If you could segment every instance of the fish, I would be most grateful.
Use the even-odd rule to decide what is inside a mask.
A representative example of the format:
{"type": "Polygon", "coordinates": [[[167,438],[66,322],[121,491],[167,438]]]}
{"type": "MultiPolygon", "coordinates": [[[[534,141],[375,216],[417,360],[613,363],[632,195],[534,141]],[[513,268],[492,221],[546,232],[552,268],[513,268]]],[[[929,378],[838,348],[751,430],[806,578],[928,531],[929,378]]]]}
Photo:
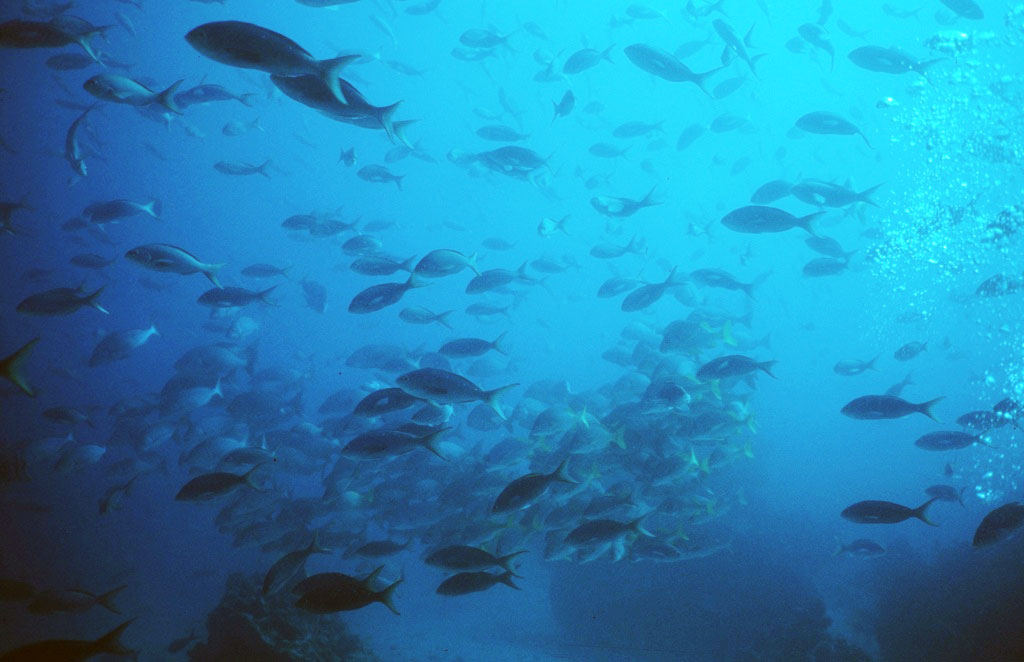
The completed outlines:
{"type": "Polygon", "coordinates": [[[175,497],[176,501],[208,501],[228,494],[243,486],[259,491],[264,489],[254,482],[253,473],[262,468],[264,464],[257,464],[243,474],[235,474],[227,472],[215,472],[203,474],[189,480],[179,491],[175,497]]]}
{"type": "Polygon", "coordinates": [[[94,348],[88,361],[89,368],[128,358],[133,351],[147,342],[150,337],[159,335],[155,324],[145,329],[134,329],[109,333],[102,338],[94,348]]]}
{"type": "Polygon", "coordinates": [[[140,107],[156,104],[177,115],[183,114],[182,110],[176,103],[173,97],[184,80],[179,80],[160,92],[156,92],[130,78],[115,74],[106,73],[93,76],[83,84],[83,88],[90,94],[101,100],[140,107]]]}
{"type": "Polygon", "coordinates": [[[973,435],[958,431],[939,431],[925,434],[918,438],[915,442],[915,446],[922,449],[932,451],[938,451],[957,450],[969,447],[975,443],[987,443],[983,436],[977,435],[973,435]]]}
{"type": "Polygon", "coordinates": [[[358,435],[341,449],[344,456],[360,459],[375,459],[393,457],[410,452],[420,445],[442,459],[446,459],[437,445],[437,439],[450,428],[442,427],[437,429],[431,428],[424,432],[419,434],[402,430],[372,430],[358,435]]]}
{"type": "Polygon", "coordinates": [[[861,374],[869,370],[873,370],[877,371],[875,364],[880,356],[876,356],[868,361],[854,359],[838,361],[834,366],[834,373],[845,376],[853,376],[861,374]]]}
{"type": "Polygon", "coordinates": [[[426,286],[428,283],[420,278],[416,273],[412,273],[406,283],[389,283],[374,285],[367,288],[356,294],[350,302],[348,308],[348,312],[358,314],[366,314],[378,311],[399,302],[406,292],[412,289],[426,286]]]}
{"type": "Polygon", "coordinates": [[[59,662],[81,662],[104,654],[125,656],[126,655],[138,655],[138,651],[127,648],[121,643],[120,639],[124,632],[136,619],[132,618],[95,640],[47,640],[31,643],[8,651],[0,658],[6,662],[30,662],[34,661],[59,662]]]}
{"type": "Polygon", "coordinates": [[[779,179],[767,182],[761,186],[751,195],[750,202],[756,205],[768,205],[790,195],[793,186],[789,181],[779,179]]]}
{"type": "Polygon", "coordinates": [[[75,173],[83,177],[87,176],[87,166],[84,159],[84,154],[80,142],[80,133],[85,123],[90,112],[95,109],[96,104],[90,106],[85,110],[73,121],[68,130],[65,137],[65,145],[64,156],[75,173]]]}
{"type": "Polygon", "coordinates": [[[815,236],[812,222],[825,212],[816,212],[799,218],[783,210],[774,207],[759,205],[748,205],[734,210],[722,217],[721,222],[724,226],[736,232],[756,234],[784,232],[793,228],[798,227],[815,236]]]}
{"type": "Polygon", "coordinates": [[[184,38],[190,45],[206,57],[229,66],[258,70],[273,75],[288,77],[307,75],[314,76],[320,80],[339,102],[348,103],[339,81],[341,72],[359,56],[347,55],[318,61],[307,51],[286,36],[264,27],[241,21],[216,21],[199,25],[188,32],[184,38]]]}
{"type": "Polygon", "coordinates": [[[628,218],[641,209],[657,205],[662,203],[653,200],[654,187],[642,199],[636,200],[630,198],[609,196],[596,196],[590,199],[591,206],[599,213],[610,218],[628,218]]]}
{"type": "Polygon", "coordinates": [[[398,189],[402,191],[402,181],[405,177],[401,175],[396,175],[391,172],[384,166],[371,164],[363,167],[357,171],[357,176],[365,181],[376,183],[395,183],[398,189]]]}
{"type": "Polygon", "coordinates": [[[570,115],[575,106],[575,96],[572,90],[567,90],[562,97],[560,101],[553,103],[554,112],[552,122],[553,122],[560,117],[566,117],[570,115]]]}
{"type": "Polygon", "coordinates": [[[756,62],[764,55],[762,54],[752,58],[748,52],[747,47],[750,43],[753,27],[748,32],[744,39],[740,40],[732,27],[722,19],[716,19],[712,22],[712,26],[725,43],[727,51],[730,51],[746,63],[751,72],[756,76],[757,74],[755,67],[756,62]]]}
{"type": "Polygon", "coordinates": [[[462,595],[486,590],[499,583],[504,584],[516,590],[521,590],[512,580],[513,575],[510,570],[499,574],[494,574],[486,572],[460,572],[444,580],[435,591],[439,594],[449,596],[462,595]]]}
{"type": "Polygon", "coordinates": [[[895,524],[911,518],[916,518],[932,526],[939,526],[925,517],[928,507],[938,499],[933,497],[917,508],[913,509],[892,502],[871,500],[858,502],[844,509],[841,514],[843,518],[857,523],[868,524],[895,524]]]}
{"type": "Polygon", "coordinates": [[[604,51],[599,51],[595,49],[587,48],[582,49],[575,52],[567,58],[562,67],[562,73],[568,75],[575,75],[592,68],[597,65],[603,60],[615,64],[610,56],[611,52],[615,45],[607,47],[604,51]]]}
{"type": "Polygon", "coordinates": [[[757,371],[761,371],[775,378],[771,370],[777,361],[773,360],[761,362],[756,361],[744,355],[728,355],[713,359],[704,364],[697,370],[696,375],[699,380],[706,381],[743,376],[757,371]]]}
{"type": "Polygon", "coordinates": [[[484,391],[467,379],[454,373],[439,368],[422,368],[402,374],[396,380],[397,386],[410,395],[439,405],[464,403],[480,401],[488,405],[504,420],[505,416],[501,410],[498,396],[520,384],[514,383],[488,391],[484,391]]]}
{"type": "Polygon", "coordinates": [[[41,316],[58,316],[71,314],[82,308],[92,308],[106,314],[110,314],[98,301],[106,286],[102,286],[91,293],[87,293],[81,288],[56,288],[37,293],[24,299],[17,305],[16,310],[22,313],[41,316]]]}
{"type": "Polygon", "coordinates": [[[262,291],[255,291],[244,288],[230,286],[226,287],[220,286],[206,291],[196,300],[199,304],[214,308],[240,308],[256,302],[273,305],[268,296],[278,286],[274,285],[262,291]]]}
{"type": "Polygon", "coordinates": [[[940,2],[960,17],[972,20],[980,20],[984,18],[984,13],[980,6],[973,0],[940,0],[940,2]]]}
{"type": "Polygon", "coordinates": [[[911,360],[927,349],[927,342],[913,341],[903,345],[895,351],[893,356],[896,360],[903,361],[911,360]]]}
{"type": "Polygon", "coordinates": [[[260,164],[254,164],[242,162],[224,161],[220,161],[214,164],[214,169],[223,174],[234,176],[247,176],[257,174],[270,178],[267,168],[272,164],[269,159],[260,164]]]}
{"type": "Polygon", "coordinates": [[[360,609],[375,602],[380,602],[396,615],[400,615],[393,602],[393,595],[398,586],[404,581],[400,578],[383,590],[378,592],[372,589],[372,585],[383,568],[382,566],[362,580],[340,573],[322,573],[308,577],[293,588],[293,593],[300,596],[294,606],[309,612],[323,614],[360,609]]]}
{"type": "Polygon", "coordinates": [[[975,531],[972,543],[974,547],[988,546],[997,543],[1010,537],[1024,524],[1024,506],[1016,502],[1009,502],[987,513],[975,531]]]}
{"type": "Polygon", "coordinates": [[[511,566],[511,561],[529,550],[520,550],[506,555],[496,556],[480,548],[464,545],[452,545],[432,551],[425,559],[426,564],[450,570],[467,571],[482,571],[494,567],[499,567],[515,575],[514,570],[511,566]]]}
{"type": "Polygon", "coordinates": [[[624,51],[628,59],[636,66],[646,72],[669,82],[691,82],[707,94],[706,83],[707,79],[722,68],[721,67],[698,73],[693,71],[673,55],[661,49],[641,43],[637,43],[626,47],[624,51]]]}
{"type": "Polygon", "coordinates": [[[125,253],[125,258],[141,266],[154,271],[184,275],[200,273],[207,277],[210,282],[218,288],[224,289],[217,277],[218,271],[225,266],[223,263],[217,264],[204,263],[187,251],[179,247],[167,244],[146,244],[134,248],[125,253]]]}
{"type": "Polygon", "coordinates": [[[822,257],[811,260],[803,266],[802,271],[803,275],[809,277],[819,277],[832,275],[836,275],[844,271],[849,267],[849,263],[847,259],[828,257],[822,257]]]}
{"type": "Polygon", "coordinates": [[[280,591],[303,571],[307,558],[312,555],[330,553],[331,550],[319,545],[319,532],[315,532],[311,542],[307,547],[287,553],[276,561],[267,571],[261,589],[264,596],[280,591]]]}
{"type": "Polygon", "coordinates": [[[837,114],[825,111],[816,111],[803,115],[794,122],[796,127],[809,133],[824,135],[859,135],[868,147],[873,149],[865,134],[857,127],[837,114]]]}
{"type": "Polygon", "coordinates": [[[878,543],[869,539],[858,539],[846,544],[839,544],[832,556],[840,556],[845,554],[865,558],[877,557],[885,554],[887,550],[878,543]]]}
{"type": "Polygon", "coordinates": [[[843,415],[860,420],[873,420],[901,418],[916,413],[920,413],[936,421],[931,408],[945,397],[943,396],[918,404],[908,402],[898,397],[883,395],[867,395],[856,398],[845,405],[840,411],[843,415]]]}
{"type": "Polygon", "coordinates": [[[437,278],[456,274],[467,268],[477,275],[481,275],[476,265],[477,254],[467,256],[457,251],[449,249],[436,249],[426,254],[414,267],[413,273],[424,278],[437,278]]]}
{"type": "Polygon", "coordinates": [[[497,514],[525,509],[537,501],[555,481],[575,485],[579,483],[568,474],[568,458],[565,458],[554,471],[549,474],[532,473],[519,477],[508,484],[499,494],[491,508],[491,512],[497,514]]]}
{"type": "Polygon", "coordinates": [[[900,49],[868,45],[857,48],[849,53],[848,57],[852,63],[861,68],[870,71],[897,75],[912,72],[924,76],[929,68],[936,64],[945,60],[947,58],[940,58],[924,61],[919,61],[900,49]]]}
{"type": "Polygon", "coordinates": [[[954,502],[958,502],[962,507],[966,507],[962,500],[963,494],[967,488],[966,486],[958,490],[954,487],[949,485],[933,485],[925,489],[926,495],[938,498],[941,501],[954,502]]]}

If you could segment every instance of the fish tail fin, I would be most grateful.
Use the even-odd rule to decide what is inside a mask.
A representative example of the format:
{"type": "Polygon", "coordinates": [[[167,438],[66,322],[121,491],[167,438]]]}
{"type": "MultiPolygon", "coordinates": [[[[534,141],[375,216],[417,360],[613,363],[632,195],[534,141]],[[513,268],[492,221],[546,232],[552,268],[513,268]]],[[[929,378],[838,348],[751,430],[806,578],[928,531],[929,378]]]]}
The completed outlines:
{"type": "Polygon", "coordinates": [[[912,516],[917,518],[929,525],[934,526],[938,526],[938,525],[926,518],[926,514],[928,507],[938,499],[938,497],[933,497],[919,507],[912,511],[912,516]]]}
{"type": "Polygon", "coordinates": [[[272,161],[271,159],[267,159],[261,164],[256,168],[256,172],[267,178],[270,178],[270,174],[265,170],[271,165],[272,161]]]}
{"type": "Polygon", "coordinates": [[[330,553],[333,551],[329,548],[321,546],[319,542],[319,537],[320,531],[319,529],[314,532],[314,536],[312,541],[307,549],[310,553],[330,553]]]}
{"type": "Polygon", "coordinates": [[[406,283],[409,287],[411,289],[429,286],[430,282],[417,274],[413,272],[410,275],[406,283]]]}
{"type": "Polygon", "coordinates": [[[162,211],[162,204],[159,199],[152,198],[141,206],[141,211],[149,215],[153,218],[160,220],[162,211]]]}
{"type": "Polygon", "coordinates": [[[99,304],[98,299],[106,287],[101,285],[99,288],[87,297],[86,305],[87,305],[105,314],[109,314],[109,311],[99,304]]]}
{"type": "Polygon", "coordinates": [[[757,55],[750,59],[749,63],[751,71],[755,78],[759,78],[758,71],[757,73],[756,64],[768,54],[763,53],[757,55]]]}
{"type": "Polygon", "coordinates": [[[507,356],[508,354],[507,348],[502,344],[507,334],[507,331],[500,334],[492,343],[492,348],[499,353],[503,355],[507,356]]]}
{"type": "Polygon", "coordinates": [[[449,310],[436,315],[435,320],[440,324],[446,328],[451,330],[453,328],[447,320],[448,316],[454,313],[454,310],[449,310]]]}
{"type": "Polygon", "coordinates": [[[28,383],[22,372],[26,360],[31,350],[41,338],[37,337],[29,341],[20,348],[10,355],[0,360],[0,375],[7,379],[17,386],[21,391],[34,398],[35,394],[33,389],[28,383]]]}
{"type": "Polygon", "coordinates": [[[514,576],[517,576],[514,570],[511,566],[511,561],[517,557],[528,552],[530,550],[520,550],[504,556],[498,557],[497,561],[499,565],[514,576]]]}
{"type": "Polygon", "coordinates": [[[615,44],[612,44],[601,53],[601,58],[609,62],[610,63],[615,64],[611,57],[611,53],[615,47],[615,44]]]}
{"type": "Polygon", "coordinates": [[[129,585],[124,584],[96,597],[96,603],[102,606],[114,614],[121,614],[121,612],[113,602],[113,598],[122,591],[126,589],[129,585]]]}
{"type": "Polygon", "coordinates": [[[224,262],[219,264],[204,265],[205,268],[202,271],[203,275],[209,279],[213,285],[220,289],[224,289],[217,277],[217,272],[225,266],[224,262]]]}
{"type": "Polygon", "coordinates": [[[395,175],[394,177],[393,175],[393,180],[396,184],[397,187],[400,191],[403,190],[402,185],[402,180],[404,179],[405,175],[395,175]]]}
{"type": "Polygon", "coordinates": [[[272,291],[276,289],[277,285],[274,285],[262,291],[257,294],[257,299],[266,304],[271,305],[278,305],[271,301],[267,298],[272,291]]]}
{"type": "MultiPolygon", "coordinates": [[[[393,122],[392,126],[394,135],[399,142],[412,149],[413,145],[409,140],[405,134],[405,129],[410,125],[416,122],[418,120],[403,120],[393,122]]],[[[355,150],[352,148],[353,161],[355,161],[355,150]]]]}
{"type": "Polygon", "coordinates": [[[857,194],[858,201],[868,204],[877,208],[880,206],[869,197],[880,188],[884,184],[880,183],[862,192],[857,194]]]}
{"type": "Polygon", "coordinates": [[[796,224],[797,225],[813,236],[818,236],[813,225],[813,221],[827,212],[820,211],[798,218],[796,224]]]}
{"type": "Polygon", "coordinates": [[[867,364],[866,369],[869,370],[878,371],[875,365],[878,359],[880,358],[881,354],[876,354],[876,356],[871,359],[867,364]]]}
{"type": "Polygon", "coordinates": [[[727,345],[736,346],[737,342],[733,333],[733,329],[732,320],[726,320],[723,325],[720,332],[723,342],[727,345]]]}
{"type": "Polygon", "coordinates": [[[939,401],[943,400],[945,396],[941,396],[935,399],[922,403],[917,406],[917,411],[938,422],[940,421],[933,415],[932,409],[939,401]]]}
{"type": "Polygon", "coordinates": [[[400,269],[408,272],[413,273],[416,262],[416,256],[414,255],[401,263],[399,267],[400,269]]]}
{"type": "Polygon", "coordinates": [[[656,537],[652,533],[643,527],[643,523],[646,518],[654,512],[652,509],[629,523],[629,528],[640,535],[647,537],[656,537]]]}
{"type": "Polygon", "coordinates": [[[967,488],[967,486],[963,486],[965,487],[961,488],[958,494],[957,499],[959,503],[962,507],[966,508],[966,507],[963,501],[963,495],[967,488]]]}
{"type": "MultiPolygon", "coordinates": [[[[257,491],[264,492],[266,489],[253,481],[253,474],[268,462],[260,462],[252,467],[242,475],[242,479],[247,486],[257,491]]],[[[218,382],[218,389],[219,387],[219,380],[218,382]]]]}
{"type": "Polygon", "coordinates": [[[571,216],[567,214],[557,221],[556,230],[561,232],[568,236],[572,236],[567,230],[565,226],[566,223],[571,216]]]}
{"type": "Polygon", "coordinates": [[[778,361],[776,360],[772,360],[768,361],[757,363],[758,368],[773,378],[778,378],[772,373],[772,369],[778,361]]]}
{"type": "Polygon", "coordinates": [[[515,590],[521,590],[512,580],[513,574],[511,570],[506,570],[505,572],[500,574],[496,579],[497,581],[506,585],[515,590]]]}
{"type": "Polygon", "coordinates": [[[214,387],[213,388],[211,394],[211,400],[214,395],[219,396],[223,398],[222,385],[221,379],[222,378],[218,377],[214,387]]]}
{"type": "Polygon", "coordinates": [[[914,64],[911,69],[923,77],[927,78],[927,71],[934,65],[947,59],[946,57],[942,57],[914,64]]]}
{"type": "Polygon", "coordinates": [[[836,540],[836,548],[833,553],[833,557],[839,556],[848,550],[847,546],[843,545],[837,537],[836,540]]]}
{"type": "Polygon", "coordinates": [[[553,480],[570,484],[578,484],[578,481],[572,478],[568,471],[568,465],[569,457],[566,457],[559,465],[553,473],[553,480]]]}
{"type": "Polygon", "coordinates": [[[612,436],[609,441],[609,443],[614,445],[623,450],[627,448],[624,431],[624,428],[618,428],[612,436]]]}
{"type": "Polygon", "coordinates": [[[132,618],[113,629],[93,642],[92,647],[94,654],[106,653],[117,655],[136,655],[138,652],[127,648],[121,643],[120,638],[124,632],[137,618],[132,618]]]}
{"type": "Polygon", "coordinates": [[[507,418],[500,408],[500,404],[498,401],[498,397],[504,392],[518,386],[518,383],[513,383],[490,391],[486,391],[483,393],[485,403],[495,411],[502,420],[507,420],[507,418]]]}
{"type": "Polygon", "coordinates": [[[182,115],[183,111],[177,104],[174,99],[175,94],[184,81],[184,79],[180,79],[158,94],[156,98],[157,103],[158,103],[170,111],[178,115],[182,115]]]}
{"type": "Polygon", "coordinates": [[[357,55],[346,55],[340,57],[318,61],[316,64],[321,78],[332,94],[339,102],[347,105],[348,101],[343,92],[339,80],[342,70],[348,65],[360,57],[357,55]]]}
{"type": "MultiPolygon", "coordinates": [[[[395,131],[393,119],[394,113],[402,103],[402,100],[389,105],[381,107],[376,109],[376,117],[385,131],[388,138],[393,142],[395,141],[395,131]]],[[[407,142],[403,136],[402,142],[407,142]]]]}
{"type": "Polygon", "coordinates": [[[659,201],[654,201],[653,197],[657,187],[655,184],[648,192],[640,202],[640,206],[644,207],[653,206],[657,205],[662,203],[659,201]]]}
{"type": "Polygon", "coordinates": [[[474,252],[466,258],[467,266],[473,271],[476,276],[479,276],[480,274],[479,270],[476,264],[478,257],[478,253],[474,252]]]}
{"type": "Polygon", "coordinates": [[[723,65],[701,73],[694,73],[694,77],[693,81],[704,93],[710,97],[711,93],[706,88],[706,82],[708,78],[722,69],[727,65],[723,65]]]}
{"type": "Polygon", "coordinates": [[[441,453],[437,443],[438,438],[445,432],[451,429],[450,427],[442,427],[432,431],[420,439],[425,448],[430,451],[443,460],[448,461],[448,459],[441,453]]]}
{"type": "Polygon", "coordinates": [[[396,615],[400,615],[400,613],[395,606],[393,602],[393,596],[396,589],[404,580],[404,578],[400,578],[378,594],[375,599],[383,604],[396,615]]]}

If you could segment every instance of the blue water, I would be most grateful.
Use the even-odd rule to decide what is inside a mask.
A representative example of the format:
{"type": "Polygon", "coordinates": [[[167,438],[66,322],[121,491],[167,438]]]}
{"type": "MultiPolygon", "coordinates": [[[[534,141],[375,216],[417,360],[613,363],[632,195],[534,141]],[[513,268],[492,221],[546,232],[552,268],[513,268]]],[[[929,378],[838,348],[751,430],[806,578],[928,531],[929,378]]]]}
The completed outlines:
{"type": "Polygon", "coordinates": [[[91,641],[133,617],[120,642],[143,659],[620,660],[1022,660],[1020,540],[1012,535],[984,548],[971,543],[985,514],[1020,497],[1022,463],[1015,409],[960,450],[926,451],[913,442],[928,432],[963,429],[959,416],[1024,397],[1024,327],[1020,322],[1024,69],[1024,5],[983,0],[984,18],[971,18],[972,2],[850,3],[724,0],[717,12],[709,3],[489,2],[366,0],[321,9],[296,3],[81,0],[63,14],[55,2],[27,1],[5,5],[1,17],[68,27],[71,15],[107,30],[89,41],[102,67],[77,44],[15,49],[6,30],[0,55],[0,198],[4,202],[1,355],[37,338],[21,369],[33,396],[3,380],[0,578],[29,585],[22,595],[5,583],[0,608],[0,650],[56,639],[91,641]],[[377,108],[400,102],[394,140],[372,116],[363,127],[337,121],[280,93],[266,71],[235,67],[202,54],[184,38],[196,25],[241,20],[289,36],[317,60],[359,53],[341,75],[377,108]],[[506,424],[474,398],[435,411],[440,458],[419,447],[395,457],[356,457],[344,447],[367,430],[395,430],[427,403],[374,418],[350,414],[363,397],[425,367],[442,367],[487,390],[517,384],[496,398],[506,424]],[[319,617],[296,607],[291,585],[267,599],[259,591],[274,561],[310,544],[315,531],[330,552],[309,556],[304,573],[383,574],[366,589],[377,593],[397,580],[394,615],[381,603],[319,617]],[[349,306],[370,285],[407,282],[407,270],[375,277],[354,272],[344,244],[359,233],[380,243],[363,252],[403,261],[447,248],[475,258],[478,270],[525,268],[492,292],[466,293],[472,270],[437,278],[417,277],[399,302],[365,314],[349,306]],[[721,222],[771,180],[824,182],[871,197],[830,207],[790,194],[768,204],[801,217],[820,212],[809,227],[755,235],[721,222]],[[458,543],[516,557],[514,583],[454,597],[436,592],[451,570],[424,562],[433,550],[458,543]],[[161,273],[124,257],[135,246],[174,245],[218,269],[221,285],[271,293],[243,307],[214,310],[196,300],[214,285],[201,274],[161,273]],[[170,109],[96,99],[82,85],[106,72],[155,90],[213,84],[243,97],[170,109]],[[264,447],[267,459],[247,484],[201,503],[174,498],[188,481],[210,472],[244,473],[253,464],[224,465],[223,456],[238,447],[264,447]],[[962,502],[937,501],[922,520],[867,526],[839,515],[854,502],[882,499],[916,509],[938,483],[962,492],[962,502]],[[855,397],[882,393],[910,375],[901,396],[915,405],[938,398],[933,415],[861,421],[839,413],[855,397]],[[567,457],[570,477],[510,514],[490,512],[499,492],[525,473],[549,474],[567,457]],[[707,83],[671,82],[642,70],[628,53],[638,43],[673,54],[707,83]],[[21,303],[55,288],[100,289],[99,305],[43,317],[21,303]],[[159,332],[118,360],[89,366],[95,348],[108,334],[152,327],[159,332]],[[848,55],[866,45],[903,50],[920,71],[871,72],[848,55]],[[833,275],[807,276],[810,233],[835,239],[846,254],[833,275]],[[573,545],[572,531],[589,519],[626,523],[645,520],[606,543],[573,545]],[[774,365],[736,376],[697,376],[710,360],[734,353],[774,365]],[[436,354],[446,342],[466,337],[492,341],[505,332],[504,350],[462,359],[436,354]],[[113,200],[158,201],[157,212],[100,222],[89,206],[113,200]],[[816,110],[836,113],[864,136],[802,131],[796,120],[816,110]],[[189,371],[178,361],[191,350],[218,345],[236,364],[189,371]],[[292,216],[355,224],[329,237],[281,226],[292,216]],[[531,151],[528,172],[505,172],[493,152],[511,144],[531,151]],[[88,174],[76,174],[66,158],[68,127],[94,103],[76,135],[88,174]],[[626,291],[665,282],[662,295],[641,310],[623,310],[626,291]],[[446,326],[409,324],[398,313],[413,306],[450,314],[446,326]],[[565,60],[585,47],[608,54],[580,73],[562,73],[565,60]],[[869,559],[832,552],[857,539],[871,539],[886,551],[869,559]],[[684,319],[695,336],[674,350],[662,346],[666,327],[684,319]],[[600,212],[611,197],[642,201],[651,203],[620,219],[600,212]],[[694,271],[719,268],[751,291],[710,286],[694,271]],[[200,403],[170,408],[185,379],[206,394],[200,403]],[[497,124],[524,136],[514,143],[483,139],[476,131],[497,124]],[[282,276],[254,280],[241,271],[260,262],[286,269],[282,276]],[[268,163],[261,174],[228,175],[214,165],[268,163]],[[362,364],[350,358],[367,345],[387,345],[387,356],[362,364]],[[636,280],[614,298],[596,295],[612,276],[636,280]],[[609,260],[593,256],[595,245],[644,246],[609,260]],[[878,359],[855,377],[837,374],[836,362],[878,359]],[[374,557],[356,550],[384,539],[403,549],[374,557]],[[57,69],[49,57],[75,53],[83,68],[57,69]],[[327,290],[322,310],[306,301],[310,281],[327,290]],[[978,286],[1001,273],[1009,285],[992,297],[978,286]],[[82,602],[78,611],[45,606],[54,595],[82,602]],[[401,183],[371,181],[372,165],[385,166],[401,183]],[[94,253],[110,264],[84,269],[70,260],[94,253]],[[928,345],[909,361],[893,355],[911,341],[928,345]],[[481,302],[506,310],[483,318],[465,312],[481,302]],[[107,609],[89,600],[124,584],[107,609]],[[597,142],[625,152],[610,159],[593,154],[597,142]],[[739,55],[722,41],[727,27],[743,45],[739,55]],[[569,90],[575,105],[560,117],[554,108],[569,90]],[[202,455],[195,447],[217,437],[230,440],[202,455]],[[112,508],[102,508],[111,490],[128,485],[112,508]],[[168,644],[192,633],[196,637],[171,653],[168,644]],[[145,434],[169,433],[147,447],[145,434]],[[601,496],[618,500],[598,513],[601,496]]]}

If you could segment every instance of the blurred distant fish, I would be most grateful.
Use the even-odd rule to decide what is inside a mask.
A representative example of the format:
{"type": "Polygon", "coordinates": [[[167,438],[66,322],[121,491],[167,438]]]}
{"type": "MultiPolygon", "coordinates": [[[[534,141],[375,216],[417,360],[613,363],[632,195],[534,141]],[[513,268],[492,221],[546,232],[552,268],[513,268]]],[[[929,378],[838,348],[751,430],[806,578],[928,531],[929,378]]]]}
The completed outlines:
{"type": "Polygon", "coordinates": [[[240,176],[245,176],[259,174],[269,178],[270,176],[266,169],[271,163],[269,159],[258,165],[241,162],[237,162],[221,161],[214,164],[214,167],[217,171],[227,175],[240,176]]]}
{"type": "Polygon", "coordinates": [[[385,167],[380,165],[371,164],[363,167],[357,171],[357,176],[365,181],[376,183],[395,183],[398,189],[402,191],[402,181],[404,176],[394,174],[385,167]]]}

